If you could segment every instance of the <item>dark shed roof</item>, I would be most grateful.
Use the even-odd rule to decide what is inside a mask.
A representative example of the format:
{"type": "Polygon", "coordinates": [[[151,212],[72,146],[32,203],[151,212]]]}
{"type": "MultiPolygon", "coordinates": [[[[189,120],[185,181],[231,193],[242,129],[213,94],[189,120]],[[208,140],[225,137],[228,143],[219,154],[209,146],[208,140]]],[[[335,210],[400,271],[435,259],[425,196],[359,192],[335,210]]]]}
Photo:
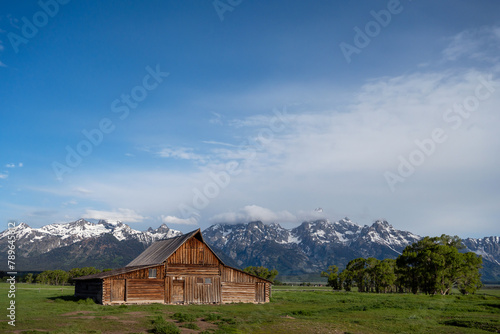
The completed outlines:
{"type": "Polygon", "coordinates": [[[154,265],[140,265],[142,266],[137,266],[125,267],[102,272],[95,274],[78,277],[77,277],[72,280],[83,280],[96,279],[100,279],[108,277],[122,274],[137,270],[156,266],[154,265]]]}

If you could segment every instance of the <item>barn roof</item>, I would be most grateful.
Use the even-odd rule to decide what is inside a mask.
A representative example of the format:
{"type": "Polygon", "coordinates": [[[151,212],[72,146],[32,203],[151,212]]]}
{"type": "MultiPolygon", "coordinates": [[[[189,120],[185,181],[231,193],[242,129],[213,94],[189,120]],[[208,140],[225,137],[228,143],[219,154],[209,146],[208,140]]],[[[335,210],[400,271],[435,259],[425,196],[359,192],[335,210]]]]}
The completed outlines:
{"type": "Polygon", "coordinates": [[[154,243],[145,250],[139,256],[129,263],[126,267],[137,266],[160,264],[167,260],[174,252],[188,240],[193,237],[197,237],[201,241],[208,247],[221,263],[223,262],[210,248],[203,239],[200,229],[191,232],[180,236],[158,241],[154,243]]]}
{"type": "Polygon", "coordinates": [[[122,274],[137,270],[156,266],[154,265],[142,265],[140,266],[133,266],[120,268],[107,271],[89,275],[73,278],[73,280],[83,280],[96,279],[100,279],[108,277],[122,274]]]}

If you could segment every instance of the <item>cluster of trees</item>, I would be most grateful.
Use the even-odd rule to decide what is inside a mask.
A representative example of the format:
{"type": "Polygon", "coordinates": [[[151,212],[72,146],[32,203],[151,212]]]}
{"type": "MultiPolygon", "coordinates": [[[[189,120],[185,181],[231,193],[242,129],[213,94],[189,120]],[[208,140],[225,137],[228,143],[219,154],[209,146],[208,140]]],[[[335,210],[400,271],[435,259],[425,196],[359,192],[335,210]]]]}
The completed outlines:
{"type": "Polygon", "coordinates": [[[268,268],[261,266],[248,266],[250,267],[246,267],[243,271],[256,276],[269,280],[273,282],[275,278],[278,274],[278,271],[275,269],[269,270],[268,268]]]}
{"type": "Polygon", "coordinates": [[[470,252],[459,252],[465,247],[457,236],[453,237],[446,235],[439,237],[426,237],[415,243],[406,247],[401,255],[396,259],[388,259],[380,260],[373,258],[358,258],[349,262],[344,270],[340,274],[337,266],[330,266],[326,272],[322,272],[321,275],[328,278],[328,285],[335,290],[342,290],[350,291],[355,285],[360,292],[410,292],[415,293],[422,292],[426,294],[449,294],[452,287],[457,287],[462,294],[473,293],[482,286],[479,271],[482,267],[482,257],[470,252]]]}
{"type": "MultiPolygon", "coordinates": [[[[36,283],[54,285],[63,285],[69,283],[73,283],[72,279],[77,277],[89,275],[94,274],[101,272],[100,270],[93,267],[84,267],[82,268],[74,268],[68,271],[60,270],[50,270],[44,271],[38,274],[29,273],[23,276],[22,281],[28,283],[36,283]]],[[[105,269],[104,271],[111,270],[109,269],[105,269]]]]}

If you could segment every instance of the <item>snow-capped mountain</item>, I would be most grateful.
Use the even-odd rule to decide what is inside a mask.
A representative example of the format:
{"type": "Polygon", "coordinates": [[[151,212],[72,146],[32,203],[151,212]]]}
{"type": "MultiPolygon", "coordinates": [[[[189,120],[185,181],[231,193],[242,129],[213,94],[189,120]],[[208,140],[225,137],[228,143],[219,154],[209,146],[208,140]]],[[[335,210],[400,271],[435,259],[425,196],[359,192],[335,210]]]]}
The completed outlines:
{"type": "Polygon", "coordinates": [[[138,231],[121,222],[109,222],[104,220],[94,223],[81,219],[74,222],[63,224],[56,223],[37,228],[32,228],[25,223],[21,223],[15,227],[0,233],[0,251],[7,251],[7,236],[11,234],[15,235],[18,267],[23,267],[30,270],[55,269],[66,269],[70,267],[92,265],[93,261],[101,263],[106,267],[105,261],[99,258],[103,256],[110,259],[111,263],[122,264],[138,255],[137,251],[142,251],[154,241],[181,235],[180,231],[170,229],[164,224],[155,230],[151,228],[146,231],[138,231]],[[114,253],[115,259],[111,258],[114,253]]]}
{"type": "Polygon", "coordinates": [[[183,234],[179,231],[170,229],[164,224],[154,230],[151,228],[144,232],[135,230],[121,222],[109,222],[104,220],[94,223],[82,219],[69,223],[58,223],[47,225],[37,229],[31,227],[24,223],[21,223],[13,229],[3,231],[0,235],[0,241],[9,233],[15,234],[17,242],[17,248],[23,249],[28,254],[32,252],[45,253],[53,249],[70,245],[88,238],[97,238],[102,236],[108,234],[114,237],[119,241],[128,240],[136,240],[146,245],[148,245],[157,240],[168,238],[183,234]]]}
{"type": "Polygon", "coordinates": [[[420,239],[420,237],[409,232],[398,231],[385,221],[377,221],[371,226],[360,226],[352,222],[347,218],[334,222],[323,220],[305,222],[291,230],[284,229],[278,224],[266,225],[259,221],[236,225],[217,224],[210,227],[203,232],[205,238],[209,244],[227,254],[241,266],[252,265],[262,265],[274,267],[283,272],[297,273],[298,271],[307,272],[318,272],[333,264],[344,266],[348,261],[357,257],[395,257],[408,245],[420,239]]]}
{"type": "MultiPolygon", "coordinates": [[[[396,229],[386,221],[377,221],[370,226],[361,226],[354,223],[347,217],[338,221],[319,220],[303,223],[298,227],[288,230],[283,228],[278,224],[266,225],[259,221],[242,224],[216,224],[206,229],[203,233],[206,240],[215,249],[226,254],[242,267],[252,265],[276,268],[281,274],[290,275],[319,272],[334,264],[340,267],[345,266],[350,260],[360,257],[374,257],[380,259],[397,257],[405,247],[422,238],[410,232],[396,229]]],[[[466,251],[472,251],[483,256],[484,265],[483,278],[488,281],[500,281],[500,237],[488,237],[481,239],[465,239],[466,251]]]]}
{"type": "Polygon", "coordinates": [[[481,256],[482,254],[483,260],[487,260],[500,266],[500,236],[492,236],[479,239],[469,238],[462,240],[467,249],[481,256]]]}
{"type": "MultiPolygon", "coordinates": [[[[377,221],[370,226],[361,226],[345,218],[338,221],[320,220],[305,222],[292,229],[286,229],[277,224],[265,224],[259,221],[236,224],[214,224],[202,232],[207,242],[227,264],[242,268],[252,265],[263,266],[277,269],[283,275],[295,275],[307,273],[318,273],[333,264],[343,268],[350,260],[360,257],[396,258],[406,246],[418,241],[421,237],[410,232],[398,230],[385,221],[377,221]]],[[[16,234],[17,267],[25,270],[70,269],[74,267],[93,266],[101,268],[117,268],[126,265],[154,241],[180,235],[181,232],[168,228],[165,224],[156,229],[150,228],[146,231],[138,231],[121,222],[101,221],[94,223],[81,219],[72,223],[47,225],[37,229],[22,223],[12,229],[0,233],[0,252],[7,252],[7,233],[16,234]]],[[[483,279],[487,281],[500,281],[500,236],[477,239],[463,239],[467,251],[472,251],[483,256],[483,279]]]]}

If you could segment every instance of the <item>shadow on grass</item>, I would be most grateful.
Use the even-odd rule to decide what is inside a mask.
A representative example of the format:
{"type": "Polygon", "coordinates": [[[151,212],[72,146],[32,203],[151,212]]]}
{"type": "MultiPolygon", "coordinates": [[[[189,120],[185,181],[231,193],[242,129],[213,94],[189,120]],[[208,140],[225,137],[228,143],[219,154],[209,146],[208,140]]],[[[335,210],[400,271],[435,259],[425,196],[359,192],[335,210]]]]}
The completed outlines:
{"type": "Polygon", "coordinates": [[[498,304],[490,303],[486,303],[482,305],[493,308],[500,308],[500,303],[498,304]]]}
{"type": "Polygon", "coordinates": [[[490,332],[496,333],[500,332],[500,325],[497,320],[487,321],[466,320],[460,319],[453,319],[442,322],[444,325],[451,326],[469,328],[474,329],[478,329],[490,332]]]}
{"type": "Polygon", "coordinates": [[[96,304],[94,300],[91,298],[83,298],[77,297],[73,295],[64,295],[66,296],[48,297],[47,300],[51,300],[54,302],[75,302],[79,304],[83,304],[94,305],[96,304]]]}
{"type": "Polygon", "coordinates": [[[49,297],[46,299],[56,301],[56,300],[71,301],[75,301],[75,302],[81,299],[82,298],[76,297],[73,295],[64,295],[66,296],[49,297]]]}

